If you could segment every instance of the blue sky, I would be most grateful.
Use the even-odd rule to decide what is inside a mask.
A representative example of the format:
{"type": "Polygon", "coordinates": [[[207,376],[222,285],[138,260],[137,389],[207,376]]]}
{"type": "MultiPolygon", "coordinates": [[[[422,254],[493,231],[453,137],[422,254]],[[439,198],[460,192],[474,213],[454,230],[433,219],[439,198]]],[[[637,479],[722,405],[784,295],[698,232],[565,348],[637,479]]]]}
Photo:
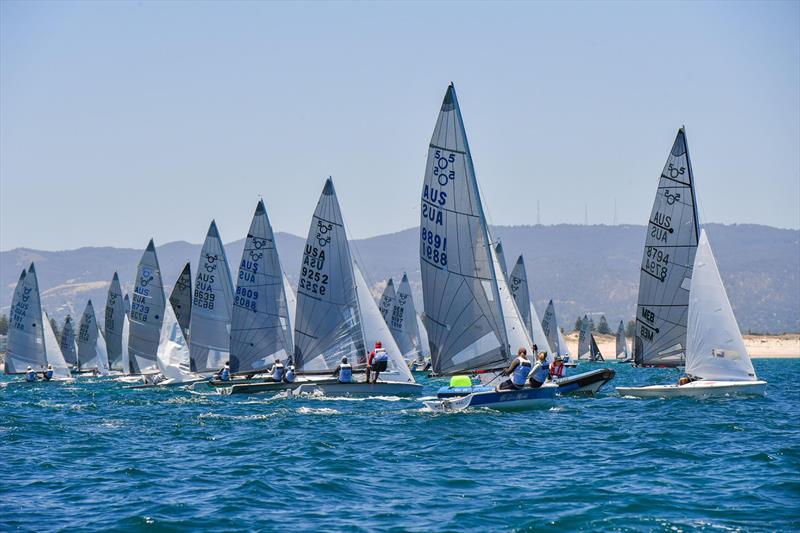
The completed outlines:
{"type": "Polygon", "coordinates": [[[796,2],[714,3],[312,3],[0,2],[0,250],[22,246],[54,250],[89,245],[144,247],[152,235],[158,244],[176,240],[200,242],[214,217],[226,242],[244,237],[259,194],[263,195],[274,229],[304,235],[325,178],[332,174],[352,237],[360,238],[416,226],[427,146],[447,83],[455,81],[490,223],[533,224],[539,200],[542,223],[582,223],[587,203],[590,223],[612,223],[616,201],[618,223],[646,223],[658,178],[678,126],[686,124],[703,221],[800,227],[800,4],[796,2]]]}

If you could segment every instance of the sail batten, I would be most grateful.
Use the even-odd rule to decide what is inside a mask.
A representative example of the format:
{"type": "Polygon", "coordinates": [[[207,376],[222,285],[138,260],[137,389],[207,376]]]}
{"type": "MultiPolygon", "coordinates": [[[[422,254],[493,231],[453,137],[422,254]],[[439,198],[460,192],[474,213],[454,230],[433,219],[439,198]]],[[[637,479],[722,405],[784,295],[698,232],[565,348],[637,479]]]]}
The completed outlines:
{"type": "Polygon", "coordinates": [[[694,183],[685,132],[681,127],[660,176],[655,199],[649,220],[641,267],[634,342],[635,364],[642,366],[678,366],[684,363],[687,342],[686,331],[690,286],[699,230],[694,183]]]}

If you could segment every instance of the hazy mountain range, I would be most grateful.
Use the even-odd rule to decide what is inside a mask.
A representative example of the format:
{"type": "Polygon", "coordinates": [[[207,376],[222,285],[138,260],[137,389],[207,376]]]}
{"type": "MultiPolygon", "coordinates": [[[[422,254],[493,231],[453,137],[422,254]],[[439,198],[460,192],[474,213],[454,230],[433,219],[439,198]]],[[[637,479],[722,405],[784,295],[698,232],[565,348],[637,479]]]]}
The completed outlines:
{"type": "MultiPolygon", "coordinates": [[[[524,254],[536,308],[542,314],[550,297],[555,301],[562,327],[570,331],[577,316],[586,312],[604,313],[614,329],[620,319],[629,320],[634,315],[645,226],[566,225],[536,226],[500,226],[493,228],[493,234],[503,242],[507,261],[510,269],[519,253],[524,254]]],[[[780,333],[800,331],[800,231],[756,225],[732,225],[706,224],[706,228],[736,315],[743,331],[780,333]]],[[[137,263],[143,250],[107,247],[87,247],[74,250],[51,252],[20,248],[0,253],[0,312],[8,313],[14,287],[22,269],[35,261],[45,309],[60,321],[69,313],[79,315],[89,298],[99,310],[105,306],[106,292],[114,271],[118,271],[125,290],[131,289],[137,263]]],[[[367,279],[377,297],[389,277],[399,278],[407,271],[415,293],[417,305],[422,306],[418,250],[418,229],[409,229],[400,232],[352,241],[354,257],[364,268],[367,279]]],[[[178,241],[156,247],[165,282],[170,289],[185,262],[190,261],[194,270],[202,245],[178,241]]],[[[284,268],[293,283],[297,280],[304,238],[279,232],[276,237],[284,268]]],[[[244,238],[225,245],[234,273],[241,256],[244,238]]]]}

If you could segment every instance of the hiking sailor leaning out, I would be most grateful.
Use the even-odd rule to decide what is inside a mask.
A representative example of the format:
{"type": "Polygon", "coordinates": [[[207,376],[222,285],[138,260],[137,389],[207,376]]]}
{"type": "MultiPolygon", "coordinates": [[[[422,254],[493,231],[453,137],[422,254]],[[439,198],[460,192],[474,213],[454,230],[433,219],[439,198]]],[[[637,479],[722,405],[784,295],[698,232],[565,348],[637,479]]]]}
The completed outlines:
{"type": "Polygon", "coordinates": [[[518,351],[518,355],[506,369],[502,371],[501,375],[510,376],[510,378],[499,385],[496,390],[516,390],[521,389],[525,386],[525,382],[531,370],[531,364],[527,357],[527,350],[522,346],[518,351]]]}

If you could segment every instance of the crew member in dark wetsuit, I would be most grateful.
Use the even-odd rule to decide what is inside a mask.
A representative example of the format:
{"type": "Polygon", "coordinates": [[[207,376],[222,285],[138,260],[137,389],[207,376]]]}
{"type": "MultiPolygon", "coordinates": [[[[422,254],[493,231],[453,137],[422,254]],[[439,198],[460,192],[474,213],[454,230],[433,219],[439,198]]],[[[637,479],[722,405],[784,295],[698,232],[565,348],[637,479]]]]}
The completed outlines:
{"type": "Polygon", "coordinates": [[[518,349],[518,355],[512,362],[509,367],[500,374],[512,377],[499,385],[496,390],[498,391],[505,390],[516,390],[521,389],[525,386],[525,382],[531,370],[531,364],[527,357],[527,350],[523,347],[518,349]]]}
{"type": "Polygon", "coordinates": [[[43,378],[45,381],[49,381],[53,378],[54,372],[53,368],[51,364],[48,364],[47,368],[43,373],[43,378]]]}

